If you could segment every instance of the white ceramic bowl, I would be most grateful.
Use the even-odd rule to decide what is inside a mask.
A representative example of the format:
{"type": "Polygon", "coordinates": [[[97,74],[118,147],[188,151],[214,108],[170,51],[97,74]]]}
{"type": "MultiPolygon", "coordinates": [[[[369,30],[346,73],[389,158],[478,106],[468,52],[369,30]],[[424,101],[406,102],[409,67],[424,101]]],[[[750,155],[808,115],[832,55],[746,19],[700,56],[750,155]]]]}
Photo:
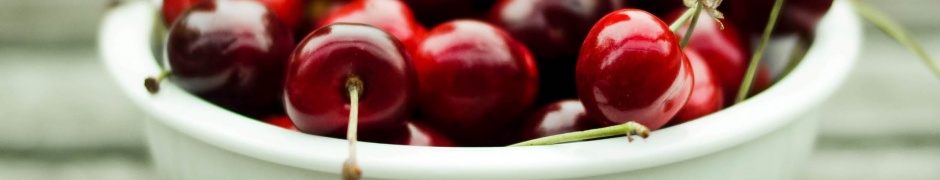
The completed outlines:
{"type": "MultiPolygon", "coordinates": [[[[628,143],[624,137],[547,146],[507,148],[447,148],[406,146],[370,143],[359,143],[359,162],[366,178],[373,179],[619,179],[784,179],[791,177],[811,151],[816,132],[817,108],[838,88],[853,65],[861,41],[860,22],[845,0],[837,0],[818,28],[816,39],[802,63],[789,75],[764,92],[742,103],[692,122],[656,131],[647,140],[628,143]]],[[[285,130],[226,111],[186,93],[171,83],[163,83],[162,91],[155,95],[149,95],[142,85],[143,78],[158,74],[158,69],[147,45],[155,9],[152,4],[136,1],[114,9],[104,20],[100,34],[100,51],[106,65],[124,92],[149,114],[146,124],[146,133],[149,147],[159,173],[167,179],[337,179],[341,165],[347,154],[347,141],[310,135],[285,130]]]]}

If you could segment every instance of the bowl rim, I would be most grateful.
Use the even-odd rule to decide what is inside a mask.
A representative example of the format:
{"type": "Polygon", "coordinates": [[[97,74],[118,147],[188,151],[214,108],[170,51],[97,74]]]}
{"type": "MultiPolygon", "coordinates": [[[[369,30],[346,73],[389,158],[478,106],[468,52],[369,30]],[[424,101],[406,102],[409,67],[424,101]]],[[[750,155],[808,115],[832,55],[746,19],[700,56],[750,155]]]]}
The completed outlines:
{"type": "MultiPolygon", "coordinates": [[[[628,143],[623,137],[546,146],[524,147],[425,147],[381,144],[364,142],[359,144],[359,162],[365,176],[398,179],[429,178],[519,178],[520,173],[529,178],[567,178],[584,177],[643,169],[700,157],[743,144],[781,128],[795,120],[825,100],[841,85],[855,61],[861,42],[861,23],[846,1],[835,1],[832,7],[819,24],[813,44],[800,64],[787,76],[765,91],[739,104],[690,122],[653,132],[645,141],[628,143]]],[[[152,117],[150,121],[169,127],[189,137],[238,154],[270,162],[304,169],[338,174],[347,153],[346,140],[310,135],[286,130],[224,110],[187,93],[171,83],[163,83],[160,94],[150,95],[141,84],[141,79],[160,73],[149,47],[149,39],[157,9],[152,2],[136,1],[111,10],[104,19],[99,34],[99,52],[106,67],[126,95],[152,117]]]]}

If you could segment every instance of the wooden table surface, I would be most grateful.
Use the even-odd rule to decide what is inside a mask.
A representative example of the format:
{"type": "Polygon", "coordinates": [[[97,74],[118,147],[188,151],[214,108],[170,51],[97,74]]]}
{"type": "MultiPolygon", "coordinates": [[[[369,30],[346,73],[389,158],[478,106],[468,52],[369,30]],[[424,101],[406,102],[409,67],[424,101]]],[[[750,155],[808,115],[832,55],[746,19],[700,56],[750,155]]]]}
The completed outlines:
{"type": "MultiPolygon", "coordinates": [[[[122,94],[105,71],[92,38],[75,36],[93,36],[95,26],[74,29],[78,33],[60,29],[40,31],[38,37],[18,28],[0,27],[0,114],[5,115],[0,120],[0,179],[156,179],[141,131],[143,113],[122,94]]],[[[814,152],[799,175],[799,179],[940,179],[940,78],[934,77],[916,57],[869,26],[866,30],[866,39],[857,65],[842,88],[824,105],[817,144],[814,152]]],[[[913,26],[917,37],[934,56],[940,58],[940,32],[937,27],[922,22],[940,22],[936,16],[922,17],[916,11],[905,13],[900,10],[894,10],[905,24],[913,26]]],[[[38,0],[33,4],[6,6],[0,6],[0,22],[24,22],[28,20],[9,18],[13,14],[6,10],[28,8],[41,9],[35,3],[60,4],[52,7],[89,6],[77,0],[38,0]]],[[[893,4],[886,1],[871,1],[889,9],[925,9],[924,5],[940,5],[938,0],[911,0],[912,4],[893,4]]],[[[35,23],[24,26],[34,28],[56,28],[62,25],[35,23]]],[[[77,21],[94,21],[97,17],[70,17],[77,21]]],[[[105,1],[93,1],[96,6],[105,1]]],[[[22,14],[30,11],[16,10],[22,14]]],[[[41,10],[46,13],[59,11],[41,10]]]]}

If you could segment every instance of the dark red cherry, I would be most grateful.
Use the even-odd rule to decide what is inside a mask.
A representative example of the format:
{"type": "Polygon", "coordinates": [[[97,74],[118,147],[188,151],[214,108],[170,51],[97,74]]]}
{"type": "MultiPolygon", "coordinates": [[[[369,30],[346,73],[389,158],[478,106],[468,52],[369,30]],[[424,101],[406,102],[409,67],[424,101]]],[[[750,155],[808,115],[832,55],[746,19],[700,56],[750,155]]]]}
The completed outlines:
{"type": "Polygon", "coordinates": [[[459,20],[446,23],[432,29],[420,46],[415,56],[415,66],[418,71],[420,99],[419,105],[423,120],[436,129],[440,130],[459,143],[473,146],[492,145],[495,138],[512,123],[531,105],[537,93],[538,77],[535,63],[530,53],[522,44],[515,41],[510,35],[494,26],[476,20],[459,20]]]}
{"type": "Polygon", "coordinates": [[[343,6],[334,13],[325,18],[320,25],[321,26],[339,22],[360,23],[375,26],[387,32],[400,40],[410,52],[415,50],[426,31],[422,26],[415,21],[410,8],[400,1],[394,0],[357,0],[343,6]]]}
{"type": "Polygon", "coordinates": [[[602,127],[596,121],[589,119],[581,102],[577,100],[569,99],[554,102],[546,105],[537,111],[530,115],[522,127],[521,141],[529,140],[549,136],[566,133],[587,130],[602,127]]]}
{"type": "Polygon", "coordinates": [[[397,133],[404,131],[405,121],[413,110],[417,91],[417,79],[411,60],[402,44],[388,33],[372,26],[357,24],[336,23],[316,30],[301,42],[292,54],[287,70],[284,92],[285,105],[288,114],[300,131],[307,133],[342,138],[346,136],[350,106],[346,83],[356,77],[363,83],[362,92],[359,101],[358,128],[359,136],[363,141],[386,142],[397,133]]]}
{"type": "Polygon", "coordinates": [[[264,119],[263,121],[269,124],[277,126],[286,129],[295,131],[297,130],[296,128],[289,117],[282,115],[278,115],[276,116],[272,116],[264,119]]]}
{"type": "Polygon", "coordinates": [[[426,125],[417,122],[411,121],[407,121],[406,123],[408,130],[407,136],[401,136],[402,138],[395,141],[394,144],[421,146],[453,147],[457,145],[444,135],[441,133],[426,125]]]}
{"type": "MultiPolygon", "coordinates": [[[[740,35],[734,24],[728,23],[724,23],[724,29],[714,20],[710,18],[700,18],[687,45],[687,49],[693,49],[704,58],[706,63],[713,72],[722,85],[724,102],[733,102],[739,90],[751,57],[747,49],[749,47],[746,42],[740,39],[740,35]]],[[[673,21],[679,17],[686,10],[676,10],[671,13],[667,19],[673,21]]],[[[687,32],[688,25],[684,25],[677,33],[680,37],[687,32]]],[[[708,17],[703,11],[702,17],[708,17]]],[[[732,103],[725,103],[729,105],[732,103]]]]}
{"type": "Polygon", "coordinates": [[[274,14],[258,2],[248,1],[207,1],[193,5],[191,9],[183,13],[180,18],[169,30],[166,46],[168,68],[173,72],[170,79],[185,90],[227,109],[256,118],[269,113],[282,111],[280,96],[285,65],[294,46],[290,30],[276,19],[274,14]]]}
{"type": "MultiPolygon", "coordinates": [[[[614,3],[609,0],[501,0],[494,7],[489,16],[489,21],[495,25],[503,28],[515,38],[527,46],[537,58],[562,56],[570,59],[551,59],[571,61],[573,65],[581,45],[596,21],[608,13],[614,10],[614,3]]],[[[542,65],[547,61],[539,59],[539,63],[542,65]]]]}
{"type": "MultiPolygon", "coordinates": [[[[793,32],[809,32],[815,29],[816,25],[821,18],[829,9],[834,1],[831,0],[786,0],[780,12],[775,29],[774,34],[783,34],[793,32]]],[[[739,27],[743,33],[759,35],[764,30],[775,1],[776,0],[725,0],[720,7],[721,11],[725,13],[725,17],[739,27]]]]}
{"type": "Polygon", "coordinates": [[[589,116],[605,125],[622,124],[633,120],[653,130],[660,128],[682,108],[689,96],[692,85],[692,69],[679,48],[678,39],[660,19],[642,10],[636,9],[623,9],[611,13],[600,19],[590,32],[581,49],[576,69],[576,77],[578,94],[589,116]]]}
{"type": "Polygon", "coordinates": [[[500,0],[494,7],[489,16],[490,22],[505,29],[510,34],[529,48],[538,62],[541,80],[540,84],[539,99],[540,104],[552,102],[564,98],[576,98],[576,92],[574,74],[574,70],[577,60],[578,50],[594,23],[609,12],[614,11],[615,3],[611,0],[500,0]]]}
{"type": "MultiPolygon", "coordinates": [[[[303,14],[303,2],[300,0],[256,0],[272,10],[281,22],[286,25],[292,30],[298,27],[303,14]]],[[[197,3],[212,0],[165,0],[163,2],[162,11],[165,24],[170,25],[176,20],[178,16],[191,6],[197,3]]]]}
{"type": "Polygon", "coordinates": [[[473,17],[475,15],[474,8],[474,2],[480,0],[401,0],[413,9],[417,20],[426,26],[431,27],[452,19],[473,17]]]}
{"type": "Polygon", "coordinates": [[[681,110],[669,121],[669,125],[681,124],[718,111],[722,109],[724,104],[722,86],[717,76],[707,63],[707,59],[697,53],[694,49],[687,48],[683,50],[692,68],[693,74],[694,84],[692,88],[692,93],[688,100],[681,110]]]}

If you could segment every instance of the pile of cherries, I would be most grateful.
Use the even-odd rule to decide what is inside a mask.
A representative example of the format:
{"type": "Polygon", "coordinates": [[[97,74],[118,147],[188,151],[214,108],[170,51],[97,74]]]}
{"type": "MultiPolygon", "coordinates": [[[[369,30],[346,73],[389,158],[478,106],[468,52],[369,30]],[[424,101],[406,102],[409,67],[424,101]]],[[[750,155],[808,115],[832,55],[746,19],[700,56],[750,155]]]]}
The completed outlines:
{"type": "MultiPolygon", "coordinates": [[[[698,20],[687,47],[680,48],[680,38],[688,28],[673,33],[667,22],[675,21],[687,8],[679,0],[292,0],[164,0],[162,11],[168,29],[163,65],[169,73],[163,76],[186,91],[228,110],[289,129],[316,135],[345,138],[351,109],[349,88],[357,88],[359,137],[365,141],[394,144],[436,146],[502,146],[530,139],[627,123],[633,121],[654,130],[692,120],[732,105],[740,87],[751,56],[750,40],[763,31],[774,0],[725,0],[720,8],[727,18],[720,24],[704,13],[698,20]]],[[[832,0],[787,0],[775,30],[777,34],[809,34],[819,19],[830,7],[832,0]]],[[[758,72],[752,94],[770,86],[771,75],[765,70],[758,72]]]]}

